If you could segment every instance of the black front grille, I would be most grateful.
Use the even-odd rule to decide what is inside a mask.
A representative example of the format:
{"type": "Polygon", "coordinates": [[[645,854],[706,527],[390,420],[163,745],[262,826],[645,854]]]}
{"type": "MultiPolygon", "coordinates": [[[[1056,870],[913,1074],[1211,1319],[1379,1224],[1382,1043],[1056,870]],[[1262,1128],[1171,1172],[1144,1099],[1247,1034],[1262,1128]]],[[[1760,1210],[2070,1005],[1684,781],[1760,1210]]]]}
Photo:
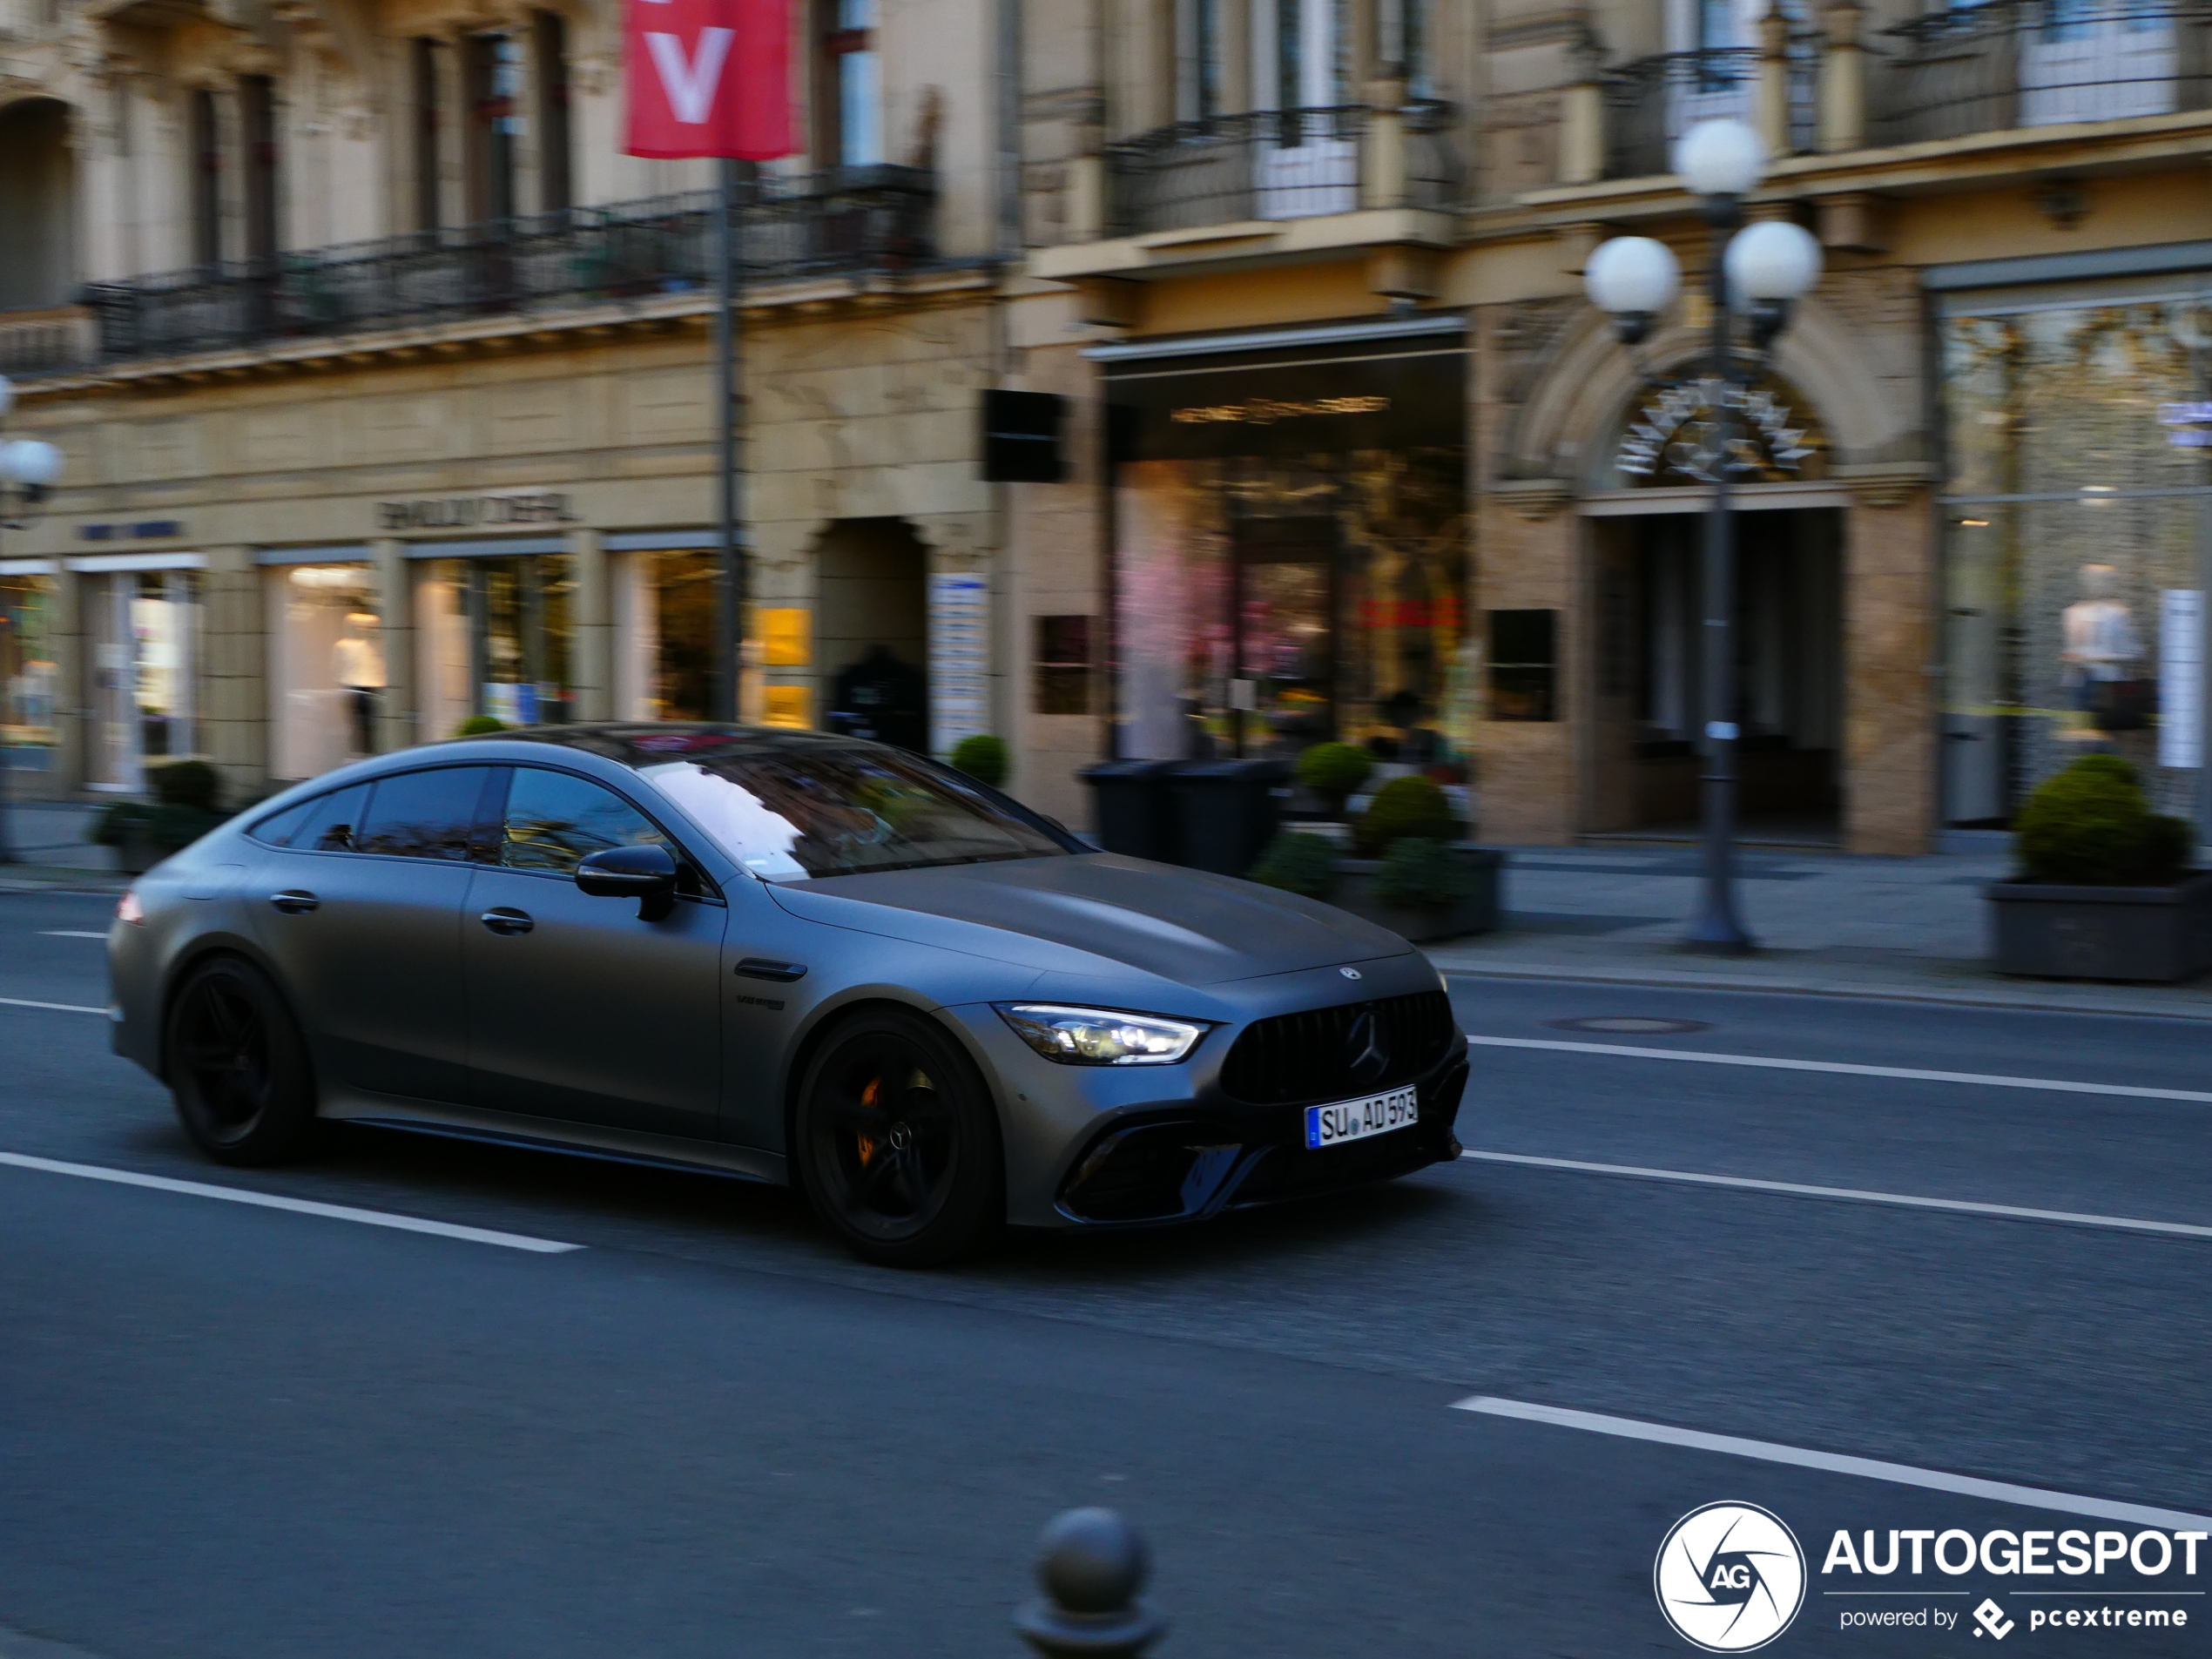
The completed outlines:
{"type": "Polygon", "coordinates": [[[1230,1097],[1253,1104],[1289,1105],[1341,1100],[1403,1085],[1431,1069],[1446,1054],[1455,1031],[1448,996],[1440,990],[1278,1016],[1256,1022],[1241,1034],[1222,1066],[1221,1086],[1230,1097]],[[1355,1037],[1354,1024],[1370,1012],[1375,1016],[1379,1044],[1387,1061],[1384,1066],[1359,1063],[1367,1045],[1355,1037]]]}

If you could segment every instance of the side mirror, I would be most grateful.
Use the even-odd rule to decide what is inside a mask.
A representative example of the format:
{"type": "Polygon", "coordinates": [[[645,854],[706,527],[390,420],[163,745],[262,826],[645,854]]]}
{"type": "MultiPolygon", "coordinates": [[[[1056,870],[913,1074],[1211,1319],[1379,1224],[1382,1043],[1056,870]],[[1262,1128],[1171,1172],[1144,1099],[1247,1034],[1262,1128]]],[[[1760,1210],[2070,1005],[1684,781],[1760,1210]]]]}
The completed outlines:
{"type": "Polygon", "coordinates": [[[587,895],[619,898],[635,897],[639,902],[638,918],[658,922],[672,910],[679,873],[674,858],[664,846],[648,844],[607,848],[587,855],[578,864],[574,879],[579,890],[587,895]]]}

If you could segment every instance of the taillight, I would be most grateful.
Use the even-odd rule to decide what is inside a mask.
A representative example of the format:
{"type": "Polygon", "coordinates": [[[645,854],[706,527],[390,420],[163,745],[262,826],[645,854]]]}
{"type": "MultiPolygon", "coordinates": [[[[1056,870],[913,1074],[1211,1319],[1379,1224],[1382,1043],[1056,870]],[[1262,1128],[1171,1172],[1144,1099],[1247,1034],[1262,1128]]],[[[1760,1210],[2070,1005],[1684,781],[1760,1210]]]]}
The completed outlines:
{"type": "Polygon", "coordinates": [[[125,891],[118,902],[116,914],[118,920],[129,924],[144,925],[145,916],[138,896],[134,888],[125,891]]]}

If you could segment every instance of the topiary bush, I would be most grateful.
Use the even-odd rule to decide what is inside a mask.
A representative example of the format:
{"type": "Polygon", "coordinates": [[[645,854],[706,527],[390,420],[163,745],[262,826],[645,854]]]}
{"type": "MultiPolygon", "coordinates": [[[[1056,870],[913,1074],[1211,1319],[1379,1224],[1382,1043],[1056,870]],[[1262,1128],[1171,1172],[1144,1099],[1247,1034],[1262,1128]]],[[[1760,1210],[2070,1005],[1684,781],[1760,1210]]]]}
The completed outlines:
{"type": "Polygon", "coordinates": [[[951,752],[950,765],[990,788],[1000,788],[1004,785],[1009,772],[1008,747],[1001,738],[989,735],[972,735],[961,740],[951,752]]]}
{"type": "Polygon", "coordinates": [[[1372,771],[1374,762],[1366,750],[1340,741],[1316,745],[1302,752],[1298,764],[1298,780],[1332,811],[1341,813],[1348,799],[1357,792],[1372,771]]]}
{"type": "Polygon", "coordinates": [[[462,721],[455,729],[454,735],[457,739],[497,734],[510,729],[507,724],[496,717],[486,714],[472,715],[462,721]]]}
{"type": "Polygon", "coordinates": [[[160,805],[206,813],[217,812],[221,786],[221,777],[214,767],[203,760],[181,760],[149,769],[147,779],[152,792],[160,805]]]}
{"type": "Polygon", "coordinates": [[[1326,898],[1338,865],[1338,848],[1332,841],[1325,836],[1285,831],[1274,836],[1248,873],[1250,880],[1313,899],[1326,898]]]}
{"type": "Polygon", "coordinates": [[[1472,895],[1476,885],[1474,874],[1448,841],[1424,837],[1404,837],[1391,844],[1372,881],[1375,894],[1384,904],[1410,908],[1443,909],[1472,895]]]}
{"type": "Polygon", "coordinates": [[[1423,776],[1405,776],[1385,784],[1352,827],[1355,850],[1363,857],[1381,857],[1396,841],[1413,837],[1450,842],[1460,833],[1450,800],[1440,785],[1423,776]]]}
{"type": "Polygon", "coordinates": [[[2188,866],[2194,844],[2194,829],[2187,821],[2153,813],[2133,767],[2115,755],[2096,754],[2079,759],[2035,788],[2014,821],[2014,844],[2021,880],[2063,885],[2163,885],[2174,881],[2188,866]]]}

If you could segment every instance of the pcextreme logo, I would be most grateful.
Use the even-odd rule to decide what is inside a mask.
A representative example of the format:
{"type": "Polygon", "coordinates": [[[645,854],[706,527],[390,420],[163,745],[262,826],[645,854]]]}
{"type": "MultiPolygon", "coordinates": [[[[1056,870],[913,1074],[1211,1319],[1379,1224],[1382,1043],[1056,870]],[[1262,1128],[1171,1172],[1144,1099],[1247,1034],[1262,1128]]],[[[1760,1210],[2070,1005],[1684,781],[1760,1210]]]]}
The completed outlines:
{"type": "Polygon", "coordinates": [[[1774,1514],[1750,1503],[1715,1502],[1694,1510],[1676,1521],[1661,1544],[1654,1570],[1655,1591],[1662,1614],[1675,1630],[1692,1644],[1709,1652],[1732,1654],[1753,1651],[1772,1642],[1788,1629],[1805,1601],[1807,1573],[1804,1555],[1791,1529],[1774,1514]]]}

